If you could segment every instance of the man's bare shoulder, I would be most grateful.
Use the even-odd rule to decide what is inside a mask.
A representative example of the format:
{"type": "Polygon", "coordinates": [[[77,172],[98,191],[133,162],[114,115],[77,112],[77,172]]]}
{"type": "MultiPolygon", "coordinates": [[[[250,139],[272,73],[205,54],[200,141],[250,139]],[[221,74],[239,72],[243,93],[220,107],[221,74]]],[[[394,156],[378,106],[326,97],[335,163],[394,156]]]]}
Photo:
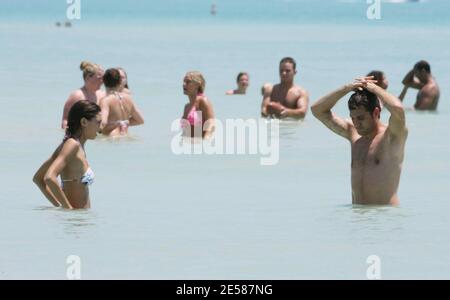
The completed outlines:
{"type": "Polygon", "coordinates": [[[429,84],[428,84],[422,87],[421,91],[421,95],[422,94],[427,96],[436,97],[439,95],[439,88],[436,82],[434,82],[429,84]]]}
{"type": "Polygon", "coordinates": [[[301,96],[308,95],[308,93],[306,89],[299,85],[295,85],[293,88],[293,89],[296,94],[297,95],[301,96]]]}

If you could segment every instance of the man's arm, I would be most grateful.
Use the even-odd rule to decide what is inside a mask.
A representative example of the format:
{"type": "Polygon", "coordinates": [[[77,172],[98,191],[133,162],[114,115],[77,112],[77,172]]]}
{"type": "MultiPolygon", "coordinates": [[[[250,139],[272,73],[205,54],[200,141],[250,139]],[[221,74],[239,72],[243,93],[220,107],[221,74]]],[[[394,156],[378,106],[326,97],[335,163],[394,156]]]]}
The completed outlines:
{"type": "Polygon", "coordinates": [[[365,83],[365,88],[369,91],[373,93],[382,101],[384,105],[391,114],[389,121],[388,130],[397,136],[406,134],[407,129],[406,131],[405,111],[401,101],[396,97],[386,91],[375,84],[371,82],[365,83]]]}
{"type": "Polygon", "coordinates": [[[331,110],[335,105],[338,101],[348,93],[362,84],[358,84],[354,84],[346,85],[340,88],[321,98],[317,101],[311,106],[311,110],[314,116],[318,119],[326,126],[331,130],[337,134],[351,141],[351,132],[353,128],[353,124],[346,120],[335,115],[331,110]]]}
{"type": "Polygon", "coordinates": [[[398,98],[399,98],[399,100],[403,102],[405,96],[409,87],[406,85],[405,84],[401,93],[398,98]]]}
{"type": "Polygon", "coordinates": [[[298,119],[306,117],[305,116],[308,108],[309,98],[309,94],[304,90],[300,90],[301,94],[297,101],[296,106],[298,108],[294,109],[286,108],[280,113],[281,117],[290,117],[298,119]]]}
{"type": "Polygon", "coordinates": [[[270,102],[272,90],[273,86],[269,84],[265,84],[263,87],[263,100],[261,106],[261,115],[264,117],[268,117],[267,107],[270,102]]]}
{"type": "Polygon", "coordinates": [[[405,76],[403,80],[402,79],[402,84],[406,87],[411,87],[417,89],[421,89],[423,86],[423,84],[414,77],[414,70],[410,70],[405,76]]]}

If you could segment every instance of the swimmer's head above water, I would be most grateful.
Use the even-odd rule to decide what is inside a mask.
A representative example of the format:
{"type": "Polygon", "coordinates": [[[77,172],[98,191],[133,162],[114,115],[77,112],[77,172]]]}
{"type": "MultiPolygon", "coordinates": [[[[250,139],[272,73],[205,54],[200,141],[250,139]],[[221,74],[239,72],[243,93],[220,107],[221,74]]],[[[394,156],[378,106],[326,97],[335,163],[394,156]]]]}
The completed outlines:
{"type": "Polygon", "coordinates": [[[237,80],[238,88],[247,88],[249,84],[249,77],[248,73],[244,72],[240,72],[237,77],[237,80]]]}
{"type": "Polygon", "coordinates": [[[292,83],[294,80],[294,78],[297,73],[296,65],[297,65],[295,60],[293,58],[289,57],[285,57],[280,61],[279,68],[279,72],[281,83],[292,83]]]}
{"type": "Polygon", "coordinates": [[[376,95],[364,89],[362,90],[358,90],[353,93],[348,101],[348,107],[350,111],[350,116],[355,127],[359,135],[364,136],[370,135],[377,127],[377,123],[379,122],[381,109],[380,107],[380,103],[376,95]]]}
{"type": "Polygon", "coordinates": [[[424,60],[421,60],[415,64],[413,69],[414,73],[414,76],[418,78],[423,83],[428,81],[428,77],[431,76],[431,68],[428,62],[424,60]]]}
{"type": "Polygon", "coordinates": [[[199,95],[204,93],[206,85],[206,82],[203,76],[200,72],[196,71],[189,71],[191,72],[187,72],[184,78],[183,83],[183,91],[185,95],[190,95],[194,94],[199,95]]]}
{"type": "Polygon", "coordinates": [[[80,139],[80,137],[87,139],[95,139],[100,126],[101,121],[100,108],[97,104],[90,102],[86,100],[82,100],[75,103],[72,107],[69,112],[68,119],[68,125],[66,129],[66,134],[64,138],[64,142],[65,141],[70,138],[80,139]]]}
{"type": "Polygon", "coordinates": [[[107,69],[103,77],[103,81],[106,88],[110,90],[118,90],[122,88],[122,81],[119,69],[111,68],[107,69]]]}
{"type": "Polygon", "coordinates": [[[95,64],[85,61],[82,61],[80,65],[80,69],[83,73],[83,78],[85,82],[85,84],[89,84],[94,86],[98,89],[100,88],[103,82],[103,76],[104,72],[103,68],[99,65],[95,64]]]}

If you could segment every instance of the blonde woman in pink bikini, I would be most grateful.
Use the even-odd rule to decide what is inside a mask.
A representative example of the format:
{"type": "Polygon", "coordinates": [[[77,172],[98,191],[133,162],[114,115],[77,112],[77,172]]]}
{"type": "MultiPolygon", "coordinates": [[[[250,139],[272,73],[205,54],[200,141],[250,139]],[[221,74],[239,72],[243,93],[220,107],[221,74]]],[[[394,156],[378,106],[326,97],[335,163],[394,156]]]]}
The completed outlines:
{"type": "Polygon", "coordinates": [[[189,102],[185,105],[181,123],[183,130],[183,136],[201,138],[206,139],[212,137],[214,130],[214,113],[212,105],[208,98],[204,94],[206,82],[202,74],[196,71],[193,71],[186,73],[183,83],[183,88],[184,94],[188,96],[189,102]]]}

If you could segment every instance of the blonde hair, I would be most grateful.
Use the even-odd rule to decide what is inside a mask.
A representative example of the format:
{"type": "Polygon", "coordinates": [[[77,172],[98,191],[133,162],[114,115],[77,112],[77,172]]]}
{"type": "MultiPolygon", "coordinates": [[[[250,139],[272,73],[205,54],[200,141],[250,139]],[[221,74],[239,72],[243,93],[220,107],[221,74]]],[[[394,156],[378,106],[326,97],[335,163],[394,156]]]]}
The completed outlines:
{"type": "Polygon", "coordinates": [[[198,92],[202,94],[205,90],[206,82],[202,74],[198,71],[191,71],[186,74],[186,75],[190,80],[198,84],[199,86],[198,92]]]}
{"type": "Polygon", "coordinates": [[[80,65],[80,70],[83,71],[83,79],[86,80],[87,78],[92,76],[102,69],[99,65],[86,61],[82,61],[80,65]]]}

